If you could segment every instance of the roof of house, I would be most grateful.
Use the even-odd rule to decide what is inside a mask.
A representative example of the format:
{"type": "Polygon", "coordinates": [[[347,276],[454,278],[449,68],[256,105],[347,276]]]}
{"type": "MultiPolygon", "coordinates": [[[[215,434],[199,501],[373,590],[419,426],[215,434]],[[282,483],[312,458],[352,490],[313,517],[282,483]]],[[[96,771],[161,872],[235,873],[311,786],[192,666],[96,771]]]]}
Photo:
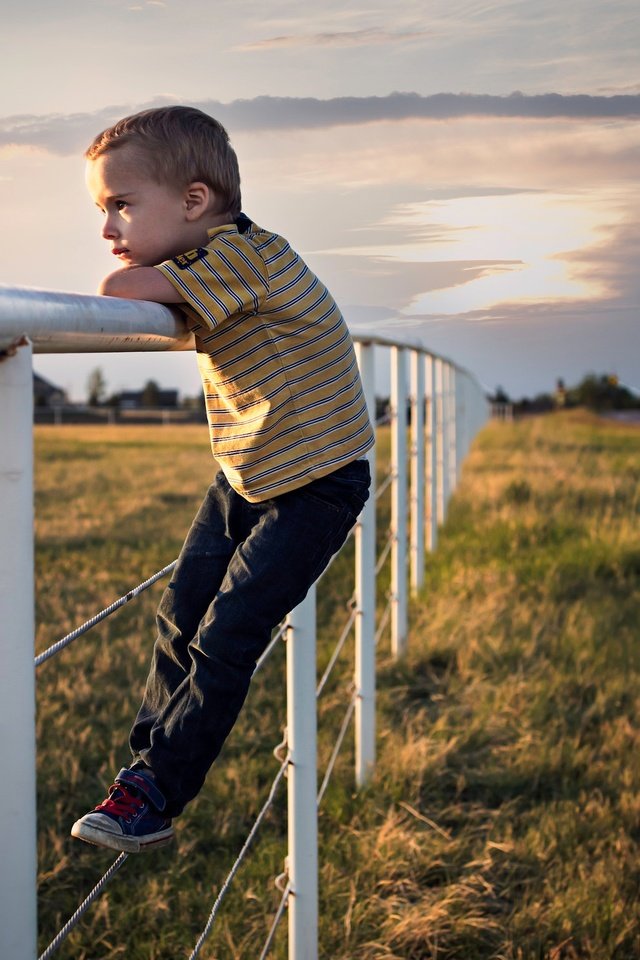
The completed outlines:
{"type": "Polygon", "coordinates": [[[34,371],[33,374],[33,380],[34,390],[41,393],[48,394],[58,393],[64,395],[66,390],[52,383],[41,376],[34,371]]]}

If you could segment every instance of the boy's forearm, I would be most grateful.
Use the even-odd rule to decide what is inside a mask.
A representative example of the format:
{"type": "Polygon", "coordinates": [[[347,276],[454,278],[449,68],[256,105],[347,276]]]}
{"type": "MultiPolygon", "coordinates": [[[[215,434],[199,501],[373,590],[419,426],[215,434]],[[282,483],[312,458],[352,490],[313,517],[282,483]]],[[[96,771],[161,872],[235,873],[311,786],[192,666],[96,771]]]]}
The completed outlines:
{"type": "Polygon", "coordinates": [[[180,303],[183,299],[168,279],[158,270],[153,267],[141,266],[127,266],[113,272],[103,279],[99,286],[98,291],[100,295],[130,299],[139,299],[162,303],[180,303]]]}

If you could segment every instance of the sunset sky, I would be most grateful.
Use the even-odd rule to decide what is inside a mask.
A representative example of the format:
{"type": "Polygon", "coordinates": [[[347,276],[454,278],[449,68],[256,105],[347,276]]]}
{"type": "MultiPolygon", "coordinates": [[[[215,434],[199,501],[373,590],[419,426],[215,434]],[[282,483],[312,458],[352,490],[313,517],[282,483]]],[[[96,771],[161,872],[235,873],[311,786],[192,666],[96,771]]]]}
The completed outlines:
{"type": "MultiPolygon", "coordinates": [[[[352,329],[377,328],[409,336],[467,366],[489,390],[500,385],[515,397],[552,390],[558,376],[573,384],[587,372],[616,372],[622,381],[640,390],[640,33],[637,0],[442,0],[390,3],[202,0],[23,0],[3,13],[0,101],[0,283],[89,293],[115,265],[100,234],[100,217],[85,193],[82,152],[95,133],[125,114],[165,102],[194,103],[225,122],[241,162],[245,211],[258,223],[284,234],[333,290],[352,329]]],[[[82,400],[88,373],[100,365],[110,391],[141,386],[149,377],[189,395],[200,390],[193,356],[153,355],[37,357],[35,369],[82,400]]]]}

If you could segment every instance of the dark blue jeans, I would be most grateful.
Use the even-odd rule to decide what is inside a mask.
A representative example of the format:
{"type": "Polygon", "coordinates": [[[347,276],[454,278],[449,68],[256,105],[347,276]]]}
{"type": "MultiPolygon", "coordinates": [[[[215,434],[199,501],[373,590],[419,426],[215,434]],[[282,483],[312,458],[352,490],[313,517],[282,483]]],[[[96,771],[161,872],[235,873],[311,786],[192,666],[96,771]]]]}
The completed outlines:
{"type": "Polygon", "coordinates": [[[303,598],[345,540],[368,497],[370,481],[368,461],[354,461],[323,478],[262,503],[250,503],[233,490],[221,471],[210,487],[188,533],[171,580],[162,597],[157,616],[158,633],[143,701],[129,738],[132,755],[152,769],[167,800],[166,816],[176,816],[200,789],[208,771],[233,726],[244,701],[256,662],[270,641],[272,630],[303,598]]]}

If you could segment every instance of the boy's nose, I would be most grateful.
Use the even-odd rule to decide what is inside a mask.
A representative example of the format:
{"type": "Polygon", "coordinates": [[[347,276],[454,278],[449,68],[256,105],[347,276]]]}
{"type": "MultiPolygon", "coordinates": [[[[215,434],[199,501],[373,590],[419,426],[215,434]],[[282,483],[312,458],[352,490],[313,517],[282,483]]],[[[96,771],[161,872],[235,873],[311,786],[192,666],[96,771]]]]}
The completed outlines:
{"type": "Polygon", "coordinates": [[[115,226],[110,217],[106,217],[102,229],[102,237],[105,239],[113,239],[119,234],[115,226]]]}

